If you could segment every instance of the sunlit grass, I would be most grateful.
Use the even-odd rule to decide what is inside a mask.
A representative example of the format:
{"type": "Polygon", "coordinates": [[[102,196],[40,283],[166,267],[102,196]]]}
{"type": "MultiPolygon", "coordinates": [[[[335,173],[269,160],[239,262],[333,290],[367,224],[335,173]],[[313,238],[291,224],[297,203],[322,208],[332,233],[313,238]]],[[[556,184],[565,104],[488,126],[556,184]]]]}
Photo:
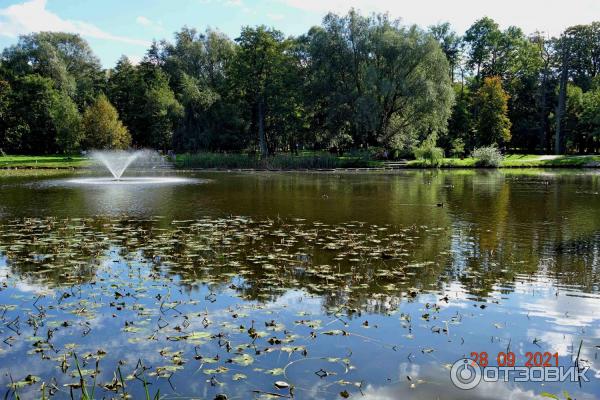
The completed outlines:
{"type": "MultiPolygon", "coordinates": [[[[516,168],[539,167],[578,167],[593,166],[597,163],[600,164],[600,155],[578,156],[574,155],[548,156],[525,154],[505,155],[500,167],[505,168],[516,168]]],[[[476,166],[476,159],[471,157],[466,157],[462,159],[458,158],[444,158],[440,167],[451,168],[468,168],[476,166]]],[[[407,165],[414,168],[427,167],[426,163],[422,160],[410,160],[407,165]]]]}
{"type": "MultiPolygon", "coordinates": [[[[324,152],[304,151],[296,155],[288,153],[281,153],[263,159],[254,155],[238,153],[214,153],[206,152],[178,155],[175,164],[177,168],[211,169],[261,169],[290,170],[352,168],[380,168],[385,166],[384,161],[371,159],[365,155],[348,155],[338,156],[324,152]]],[[[93,164],[90,159],[82,156],[46,155],[8,155],[0,157],[0,169],[63,169],[84,168],[93,164]]],[[[527,154],[513,154],[504,156],[501,166],[505,168],[534,167],[582,167],[600,165],[600,155],[584,155],[547,156],[527,154]]],[[[476,159],[469,157],[463,158],[443,158],[441,168],[471,168],[476,166],[476,159]]],[[[406,165],[411,168],[432,168],[422,160],[409,160],[406,165]]]]}
{"type": "Polygon", "coordinates": [[[81,156],[47,155],[40,156],[24,155],[7,155],[5,156],[0,156],[0,168],[74,168],[88,166],[90,163],[89,159],[81,156]]]}

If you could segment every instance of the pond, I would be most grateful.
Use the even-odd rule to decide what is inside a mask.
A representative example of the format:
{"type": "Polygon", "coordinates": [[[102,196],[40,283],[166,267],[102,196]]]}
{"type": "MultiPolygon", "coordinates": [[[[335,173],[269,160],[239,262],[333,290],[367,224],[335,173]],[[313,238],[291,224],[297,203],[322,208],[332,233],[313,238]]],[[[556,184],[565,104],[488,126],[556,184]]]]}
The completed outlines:
{"type": "Polygon", "coordinates": [[[160,172],[180,178],[169,183],[85,185],[78,180],[87,173],[2,171],[0,179],[0,394],[22,398],[153,398],[244,399],[255,398],[339,399],[436,399],[526,399],[542,395],[588,399],[600,398],[600,174],[596,171],[507,170],[499,171],[454,170],[448,171],[348,172],[160,172]],[[519,367],[543,357],[566,368],[575,365],[590,382],[483,382],[466,392],[450,381],[451,366],[459,359],[475,357],[484,365],[485,352],[490,366],[500,365],[510,353],[519,367]]]}

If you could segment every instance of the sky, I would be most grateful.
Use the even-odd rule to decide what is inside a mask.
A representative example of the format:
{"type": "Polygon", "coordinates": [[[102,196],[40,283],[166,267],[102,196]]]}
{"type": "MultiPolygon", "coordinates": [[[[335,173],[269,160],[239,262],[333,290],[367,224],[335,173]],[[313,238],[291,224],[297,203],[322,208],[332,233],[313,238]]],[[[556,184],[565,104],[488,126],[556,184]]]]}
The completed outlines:
{"type": "Polygon", "coordinates": [[[417,24],[424,27],[440,22],[450,22],[455,30],[461,34],[476,20],[484,16],[492,17],[504,28],[513,25],[519,26],[527,33],[542,31],[550,35],[557,35],[568,26],[589,23],[595,19],[600,20],[600,0],[356,0],[0,0],[0,50],[17,42],[18,35],[41,31],[65,31],[79,33],[88,41],[105,68],[112,67],[121,55],[125,55],[135,62],[141,59],[153,39],[172,39],[173,33],[185,25],[203,30],[208,27],[222,31],[232,38],[237,37],[242,26],[263,24],[279,29],[287,35],[296,35],[306,32],[311,26],[320,24],[323,17],[328,11],[344,13],[353,7],[364,13],[379,12],[389,12],[392,18],[400,18],[404,24],[417,24]]]}

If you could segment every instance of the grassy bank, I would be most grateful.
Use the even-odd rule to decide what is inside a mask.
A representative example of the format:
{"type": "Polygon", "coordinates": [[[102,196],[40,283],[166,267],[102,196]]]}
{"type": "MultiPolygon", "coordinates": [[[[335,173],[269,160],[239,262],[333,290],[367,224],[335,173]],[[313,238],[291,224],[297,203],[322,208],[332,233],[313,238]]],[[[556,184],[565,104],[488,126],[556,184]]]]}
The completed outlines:
{"type": "Polygon", "coordinates": [[[326,153],[316,153],[295,155],[287,154],[279,154],[264,158],[260,158],[256,156],[245,154],[203,153],[197,153],[193,154],[183,154],[176,157],[176,168],[223,169],[253,169],[286,170],[321,169],[348,168],[358,168],[375,167],[380,166],[381,163],[361,157],[340,157],[326,153]]]}
{"type": "Polygon", "coordinates": [[[60,168],[64,169],[79,168],[89,165],[89,160],[84,157],[78,156],[33,156],[18,155],[14,156],[0,156],[0,168],[5,169],[10,168],[51,169],[60,168]]]}
{"type": "MultiPolygon", "coordinates": [[[[299,155],[279,154],[263,159],[246,154],[202,153],[178,155],[175,162],[176,167],[182,169],[253,169],[276,170],[311,170],[345,168],[431,168],[425,160],[411,160],[404,162],[387,162],[370,159],[365,156],[338,156],[327,153],[305,152],[299,155]]],[[[565,167],[570,168],[600,167],[600,155],[575,156],[507,155],[502,161],[501,168],[526,168],[530,167],[545,168],[565,167]]],[[[0,169],[65,169],[84,168],[89,166],[93,163],[87,158],[80,156],[0,156],[0,169]]],[[[443,158],[441,168],[473,168],[477,166],[477,160],[470,157],[462,159],[458,158],[443,158]]]]}
{"type": "MultiPolygon", "coordinates": [[[[200,153],[178,155],[176,162],[177,168],[192,169],[259,169],[282,170],[324,169],[351,168],[432,168],[425,160],[410,160],[404,163],[375,160],[362,156],[337,156],[326,153],[314,153],[306,152],[300,155],[280,154],[263,159],[245,154],[200,153]]],[[[566,167],[571,168],[600,167],[600,155],[579,156],[523,155],[506,155],[501,164],[500,168],[543,168],[566,167]]],[[[441,168],[477,168],[477,159],[470,157],[465,158],[443,158],[441,168]]]]}
{"type": "MultiPolygon", "coordinates": [[[[600,167],[600,155],[588,155],[584,156],[568,155],[563,156],[533,155],[525,155],[515,154],[505,156],[501,164],[500,168],[526,168],[530,167],[543,168],[548,168],[567,167],[571,168],[600,167]]],[[[462,159],[458,158],[444,158],[440,168],[473,168],[477,166],[477,159],[470,157],[462,159]]],[[[407,162],[407,167],[414,168],[425,168],[429,167],[426,161],[422,160],[412,160],[407,162]]]]}

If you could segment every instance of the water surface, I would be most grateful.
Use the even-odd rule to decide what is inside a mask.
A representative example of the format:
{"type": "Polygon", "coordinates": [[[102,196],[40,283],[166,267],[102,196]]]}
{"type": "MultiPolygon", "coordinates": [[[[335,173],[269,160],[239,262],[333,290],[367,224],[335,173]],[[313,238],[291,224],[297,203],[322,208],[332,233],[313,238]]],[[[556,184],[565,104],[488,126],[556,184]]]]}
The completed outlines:
{"type": "Polygon", "coordinates": [[[213,398],[222,392],[232,399],[290,396],[290,389],[274,387],[276,380],[291,384],[294,398],[313,399],[353,397],[370,399],[431,398],[532,398],[543,392],[559,394],[566,389],[576,399],[600,398],[598,352],[600,344],[599,248],[600,230],[600,176],[594,171],[403,171],[395,173],[178,173],[170,170],[159,174],[189,179],[172,184],[83,185],[72,181],[88,177],[86,173],[0,172],[0,383],[6,393],[16,387],[21,398],[39,398],[42,385],[57,398],[80,397],[82,376],[89,392],[95,381],[95,397],[144,396],[144,379],[152,396],[158,391],[166,398],[213,398]],[[450,383],[449,366],[458,359],[483,350],[494,356],[510,349],[522,366],[527,352],[558,352],[560,365],[578,364],[590,367],[588,383],[484,383],[466,393],[450,383]]]}

